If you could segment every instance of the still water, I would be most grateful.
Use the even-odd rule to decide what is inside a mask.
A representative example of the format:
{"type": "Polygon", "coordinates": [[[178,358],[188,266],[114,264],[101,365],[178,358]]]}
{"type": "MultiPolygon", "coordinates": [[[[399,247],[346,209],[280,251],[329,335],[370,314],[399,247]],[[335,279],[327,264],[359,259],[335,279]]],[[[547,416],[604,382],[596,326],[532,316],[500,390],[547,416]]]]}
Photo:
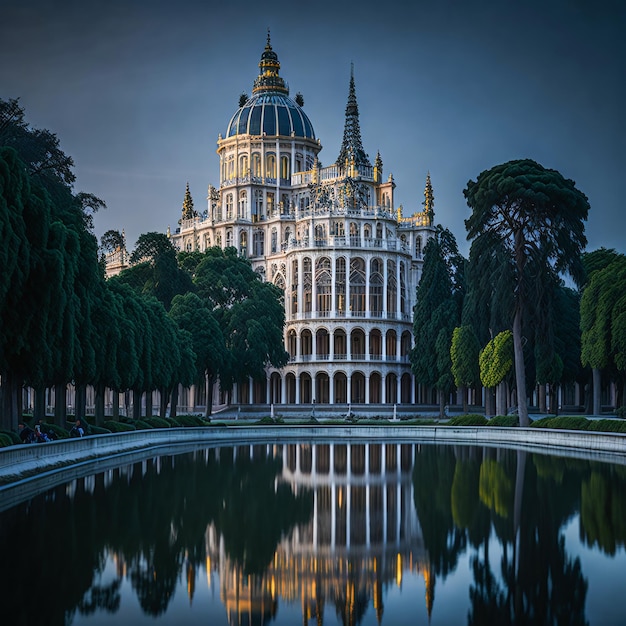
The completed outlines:
{"type": "Polygon", "coordinates": [[[177,624],[194,625],[432,625],[619,625],[626,623],[626,466],[505,449],[396,443],[342,443],[266,445],[216,448],[153,458],[72,481],[0,513],[0,592],[4,624],[33,626],[41,624],[81,626],[177,624]]]}

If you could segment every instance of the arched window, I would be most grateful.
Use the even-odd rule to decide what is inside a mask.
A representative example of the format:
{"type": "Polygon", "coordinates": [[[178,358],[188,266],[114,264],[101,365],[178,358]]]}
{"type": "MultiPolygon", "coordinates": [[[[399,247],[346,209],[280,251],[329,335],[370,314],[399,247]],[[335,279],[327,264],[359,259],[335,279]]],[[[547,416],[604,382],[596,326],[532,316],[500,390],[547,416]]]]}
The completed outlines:
{"type": "Polygon", "coordinates": [[[360,235],[358,223],[352,222],[350,224],[350,246],[360,246],[360,235]]]}
{"type": "Polygon", "coordinates": [[[238,218],[242,219],[246,218],[247,214],[247,193],[244,189],[239,194],[238,218]]]}
{"type": "Polygon", "coordinates": [[[343,256],[336,259],[335,275],[336,283],[335,287],[336,299],[336,310],[338,315],[345,316],[346,306],[346,260],[343,256]]]}
{"type": "Polygon", "coordinates": [[[303,260],[303,287],[304,309],[304,313],[310,313],[312,309],[312,263],[310,257],[305,257],[303,260]]]}
{"type": "Polygon", "coordinates": [[[296,357],[297,343],[297,338],[296,333],[294,329],[289,329],[287,337],[287,350],[289,354],[291,359],[293,359],[296,357]]]}
{"type": "Polygon", "coordinates": [[[365,224],[364,227],[364,238],[367,239],[371,239],[371,225],[369,224],[365,224]]]}
{"type": "Polygon", "coordinates": [[[276,156],[272,153],[266,154],[266,177],[272,178],[276,179],[276,156]]]}
{"type": "Polygon", "coordinates": [[[381,259],[375,258],[371,260],[370,267],[370,301],[369,305],[372,316],[379,317],[382,315],[383,309],[383,290],[384,286],[383,269],[383,265],[381,259]]]}
{"type": "Polygon", "coordinates": [[[244,257],[248,256],[247,243],[247,232],[243,230],[240,234],[240,236],[239,253],[244,257]]]}
{"type": "Polygon", "coordinates": [[[315,279],[316,285],[317,307],[318,315],[325,316],[329,315],[332,307],[332,283],[331,262],[328,257],[323,257],[316,260],[315,279]]]}
{"type": "Polygon", "coordinates": [[[216,246],[221,248],[222,246],[222,237],[221,233],[216,233],[215,238],[216,246]]]}
{"type": "Polygon", "coordinates": [[[350,260],[350,309],[353,315],[363,315],[365,311],[365,289],[366,285],[365,274],[365,263],[362,258],[357,257],[350,260]]]}
{"type": "Polygon", "coordinates": [[[382,224],[378,223],[376,229],[376,237],[377,239],[382,240],[383,236],[383,229],[382,224]]]}
{"type": "Polygon", "coordinates": [[[316,245],[326,245],[326,229],[324,224],[317,224],[315,227],[315,232],[314,236],[316,245]]]}
{"type": "Polygon", "coordinates": [[[259,219],[263,214],[263,191],[258,189],[255,192],[255,197],[254,212],[259,219]]]}
{"type": "Polygon", "coordinates": [[[254,153],[252,156],[252,176],[258,177],[262,177],[261,164],[261,157],[259,153],[254,153]]]}
{"type": "Polygon", "coordinates": [[[280,161],[280,177],[283,179],[290,179],[290,158],[286,155],[282,155],[280,161]]]}
{"type": "Polygon", "coordinates": [[[275,286],[279,287],[283,293],[285,290],[285,282],[284,277],[282,273],[278,273],[275,278],[274,281],[275,286]]]}
{"type": "Polygon", "coordinates": [[[239,159],[239,176],[240,178],[249,176],[250,172],[249,173],[248,155],[241,155],[239,159]]]}
{"type": "Polygon", "coordinates": [[[253,256],[264,256],[264,231],[259,229],[254,231],[253,238],[253,256]]]}
{"type": "Polygon", "coordinates": [[[396,301],[397,303],[397,289],[396,266],[396,262],[388,259],[387,264],[387,290],[386,294],[387,302],[387,310],[388,314],[395,314],[397,310],[396,301]]]}
{"type": "Polygon", "coordinates": [[[230,247],[234,245],[233,240],[233,233],[231,229],[228,229],[226,233],[226,247],[230,247]]]}
{"type": "Polygon", "coordinates": [[[294,259],[292,263],[292,267],[291,302],[291,314],[296,315],[298,311],[298,290],[299,280],[298,261],[294,259]]]}
{"type": "Polygon", "coordinates": [[[232,220],[233,218],[233,195],[234,194],[230,193],[226,195],[226,219],[228,220],[232,220]]]}
{"type": "Polygon", "coordinates": [[[400,304],[401,310],[399,311],[403,314],[407,313],[407,305],[406,298],[407,300],[406,285],[406,267],[404,262],[400,262],[400,304]]]}
{"type": "Polygon", "coordinates": [[[332,233],[334,236],[341,237],[345,236],[345,229],[343,221],[340,220],[336,220],[332,222],[332,233]]]}

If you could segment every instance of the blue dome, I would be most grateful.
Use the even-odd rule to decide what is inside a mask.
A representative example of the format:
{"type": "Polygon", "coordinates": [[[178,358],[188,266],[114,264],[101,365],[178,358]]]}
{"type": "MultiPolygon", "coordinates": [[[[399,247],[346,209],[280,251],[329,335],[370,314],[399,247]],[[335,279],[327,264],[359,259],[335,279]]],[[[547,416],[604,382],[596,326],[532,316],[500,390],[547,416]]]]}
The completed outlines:
{"type": "Polygon", "coordinates": [[[273,91],[266,91],[255,95],[246,102],[244,106],[238,109],[229,122],[226,133],[226,137],[248,134],[255,136],[274,136],[279,135],[315,139],[314,129],[309,119],[300,106],[293,101],[289,96],[273,91]]]}

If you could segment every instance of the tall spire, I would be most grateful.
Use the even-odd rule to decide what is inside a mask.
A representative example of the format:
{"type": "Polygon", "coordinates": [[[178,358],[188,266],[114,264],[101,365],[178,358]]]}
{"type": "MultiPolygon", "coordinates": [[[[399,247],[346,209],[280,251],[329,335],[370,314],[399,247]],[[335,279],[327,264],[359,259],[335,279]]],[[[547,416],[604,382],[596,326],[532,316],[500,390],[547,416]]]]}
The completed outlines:
{"type": "Polygon", "coordinates": [[[270,39],[270,32],[268,28],[267,38],[267,42],[259,63],[260,72],[253,85],[253,94],[265,91],[274,91],[289,95],[289,89],[282,77],[279,76],[280,64],[277,54],[272,50],[270,39]]]}
{"type": "Polygon", "coordinates": [[[190,193],[189,183],[187,182],[182,208],[182,220],[186,220],[191,219],[197,216],[197,212],[194,210],[194,206],[192,197],[190,193]]]}
{"type": "Polygon", "coordinates": [[[431,218],[434,217],[434,194],[431,182],[430,174],[428,171],[424,193],[425,199],[423,203],[424,207],[424,213],[428,214],[431,218]]]}
{"type": "Polygon", "coordinates": [[[346,113],[343,140],[337,161],[337,165],[344,166],[353,160],[356,166],[362,165],[371,166],[368,155],[365,152],[362,143],[359,121],[359,115],[354,82],[354,71],[353,64],[351,64],[351,73],[348,100],[346,107],[346,113]]]}

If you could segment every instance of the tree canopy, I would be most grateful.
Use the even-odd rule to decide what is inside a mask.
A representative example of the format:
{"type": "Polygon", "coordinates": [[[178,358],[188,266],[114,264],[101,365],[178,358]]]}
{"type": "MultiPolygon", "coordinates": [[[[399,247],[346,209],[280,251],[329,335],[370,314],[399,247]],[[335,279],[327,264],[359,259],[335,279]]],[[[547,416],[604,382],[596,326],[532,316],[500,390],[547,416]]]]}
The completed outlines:
{"type": "Polygon", "coordinates": [[[581,256],[587,242],[584,232],[584,224],[588,217],[589,204],[585,195],[577,189],[573,181],[565,178],[555,170],[547,169],[529,158],[507,162],[482,172],[475,181],[470,180],[463,193],[473,214],[465,221],[468,240],[475,241],[484,237],[498,246],[512,261],[513,280],[507,289],[513,293],[513,313],[510,320],[513,336],[520,425],[528,426],[528,418],[525,363],[522,338],[523,319],[527,311],[531,286],[537,283],[538,275],[544,277],[551,272],[557,275],[568,274],[576,281],[582,282],[584,274],[581,256]]]}

